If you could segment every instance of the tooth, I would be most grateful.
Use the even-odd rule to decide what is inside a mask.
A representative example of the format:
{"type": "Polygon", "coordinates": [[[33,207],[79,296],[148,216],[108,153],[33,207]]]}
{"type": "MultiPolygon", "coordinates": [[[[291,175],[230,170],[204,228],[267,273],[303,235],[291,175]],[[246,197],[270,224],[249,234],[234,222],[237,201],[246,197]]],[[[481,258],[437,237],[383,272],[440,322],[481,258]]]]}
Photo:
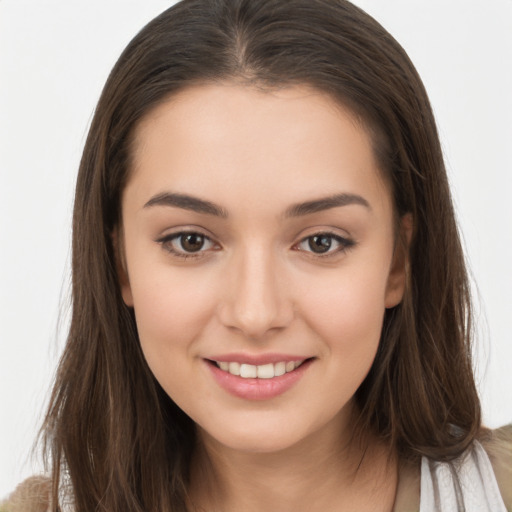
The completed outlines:
{"type": "Polygon", "coordinates": [[[244,378],[254,378],[269,379],[280,376],[292,371],[300,366],[304,361],[302,360],[296,361],[280,362],[273,364],[271,363],[257,366],[243,363],[233,362],[215,361],[218,366],[221,370],[226,371],[236,376],[240,376],[244,378]]]}
{"type": "Polygon", "coordinates": [[[240,367],[240,376],[244,378],[256,378],[257,376],[257,367],[253,365],[245,364],[241,364],[240,367]]]}
{"type": "Polygon", "coordinates": [[[274,367],[274,376],[280,376],[286,373],[286,363],[284,362],[278,362],[280,363],[276,363],[274,367]]]}
{"type": "Polygon", "coordinates": [[[228,371],[232,374],[237,376],[240,375],[240,363],[236,362],[230,362],[229,365],[228,371]]]}
{"type": "Polygon", "coordinates": [[[274,377],[274,366],[271,362],[270,364],[262,365],[257,366],[257,377],[263,379],[269,379],[274,377]]]}

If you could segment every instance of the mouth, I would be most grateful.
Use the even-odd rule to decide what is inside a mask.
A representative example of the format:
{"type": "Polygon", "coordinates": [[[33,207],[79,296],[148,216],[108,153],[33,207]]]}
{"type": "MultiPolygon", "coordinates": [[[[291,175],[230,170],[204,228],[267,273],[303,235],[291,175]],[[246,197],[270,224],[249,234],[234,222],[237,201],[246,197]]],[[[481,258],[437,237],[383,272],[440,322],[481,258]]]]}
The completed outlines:
{"type": "Polygon", "coordinates": [[[246,379],[270,379],[281,376],[294,371],[307,361],[313,358],[309,358],[307,359],[288,361],[282,361],[274,363],[270,363],[261,365],[254,365],[245,363],[209,360],[209,363],[214,365],[221,370],[232,375],[246,379]]]}
{"type": "Polygon", "coordinates": [[[206,364],[210,367],[212,376],[220,386],[234,396],[248,400],[265,400],[274,398],[286,392],[301,380],[316,357],[300,359],[296,358],[283,360],[277,356],[265,357],[263,361],[250,361],[256,363],[260,362],[265,364],[250,364],[247,360],[252,358],[247,356],[239,358],[233,355],[226,357],[227,361],[222,357],[218,359],[205,359],[206,364]],[[268,361],[269,357],[275,361],[268,361]]]}

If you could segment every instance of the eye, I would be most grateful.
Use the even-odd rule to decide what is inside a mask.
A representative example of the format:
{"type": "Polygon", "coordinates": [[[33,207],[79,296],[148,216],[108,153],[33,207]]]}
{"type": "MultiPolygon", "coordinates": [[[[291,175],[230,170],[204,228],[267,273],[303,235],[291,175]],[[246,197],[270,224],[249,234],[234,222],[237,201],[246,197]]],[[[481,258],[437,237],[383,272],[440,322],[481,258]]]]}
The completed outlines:
{"type": "Polygon", "coordinates": [[[216,247],[216,244],[208,237],[202,233],[194,232],[181,232],[168,235],[156,241],[166,250],[177,256],[184,257],[198,256],[202,253],[216,247]]]}
{"type": "Polygon", "coordinates": [[[299,250],[312,253],[319,255],[326,255],[338,253],[344,251],[354,245],[353,241],[332,233],[325,232],[327,233],[317,233],[305,238],[296,246],[299,250]]]}

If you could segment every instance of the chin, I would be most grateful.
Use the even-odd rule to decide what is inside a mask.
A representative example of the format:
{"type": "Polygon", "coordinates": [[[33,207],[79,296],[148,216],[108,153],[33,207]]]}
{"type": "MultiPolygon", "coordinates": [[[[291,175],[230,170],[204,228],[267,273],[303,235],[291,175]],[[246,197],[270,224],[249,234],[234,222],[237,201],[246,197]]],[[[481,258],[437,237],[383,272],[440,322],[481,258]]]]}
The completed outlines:
{"type": "Polygon", "coordinates": [[[198,430],[200,437],[204,439],[205,443],[222,448],[248,454],[267,454],[276,453],[304,445],[313,440],[317,441],[321,438],[338,439],[344,414],[336,414],[332,417],[322,418],[320,414],[308,421],[301,422],[299,419],[279,414],[276,418],[265,414],[263,418],[256,418],[250,413],[242,421],[228,422],[226,418],[215,425],[209,424],[207,429],[200,426],[198,430]]]}
{"type": "Polygon", "coordinates": [[[225,432],[215,437],[206,432],[206,438],[230,450],[242,453],[251,454],[270,454],[284,451],[299,443],[305,437],[297,433],[291,432],[283,429],[270,431],[267,427],[261,431],[243,432],[225,432]]]}

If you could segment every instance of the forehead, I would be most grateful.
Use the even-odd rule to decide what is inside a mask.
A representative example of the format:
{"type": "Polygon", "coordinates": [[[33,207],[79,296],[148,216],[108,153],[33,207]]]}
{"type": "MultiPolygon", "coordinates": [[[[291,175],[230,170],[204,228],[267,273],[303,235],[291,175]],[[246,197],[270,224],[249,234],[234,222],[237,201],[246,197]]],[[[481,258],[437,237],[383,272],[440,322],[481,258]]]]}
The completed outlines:
{"type": "Polygon", "coordinates": [[[375,160],[370,138],[357,117],[329,96],[309,87],[290,87],[271,91],[235,84],[207,84],[188,88],[172,97],[152,110],[137,126],[134,139],[131,175],[128,185],[136,184],[141,196],[153,195],[168,187],[177,192],[208,196],[214,191],[219,201],[230,201],[235,193],[244,196],[246,204],[277,199],[293,202],[311,196],[323,196],[338,192],[360,192],[364,189],[378,200],[389,201],[389,193],[375,160]]]}

